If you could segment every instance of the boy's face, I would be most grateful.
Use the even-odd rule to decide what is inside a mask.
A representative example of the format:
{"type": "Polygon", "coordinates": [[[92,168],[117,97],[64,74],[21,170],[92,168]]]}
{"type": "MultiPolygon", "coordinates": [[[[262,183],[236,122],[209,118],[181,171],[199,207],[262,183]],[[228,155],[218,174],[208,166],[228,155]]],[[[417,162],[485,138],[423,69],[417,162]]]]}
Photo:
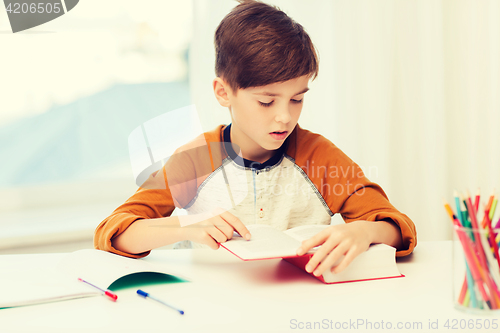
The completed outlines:
{"type": "Polygon", "coordinates": [[[280,147],[296,126],[302,109],[304,95],[308,88],[309,76],[302,76],[291,80],[262,86],[239,89],[236,95],[221,78],[215,78],[214,83],[214,90],[217,98],[222,106],[229,107],[232,120],[231,135],[231,141],[239,147],[244,158],[255,161],[263,162],[272,157],[274,151],[280,147]]]}

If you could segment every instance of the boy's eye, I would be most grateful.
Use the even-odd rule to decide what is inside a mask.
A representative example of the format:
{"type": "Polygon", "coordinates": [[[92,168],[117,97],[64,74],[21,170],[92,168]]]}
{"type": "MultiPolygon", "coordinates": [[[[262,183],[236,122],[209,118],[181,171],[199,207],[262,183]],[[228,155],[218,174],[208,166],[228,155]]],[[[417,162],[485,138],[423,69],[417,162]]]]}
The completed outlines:
{"type": "Polygon", "coordinates": [[[264,107],[270,107],[274,101],[268,102],[270,103],[264,103],[259,101],[260,105],[264,107]]]}
{"type": "MultiPolygon", "coordinates": [[[[268,103],[260,102],[259,100],[260,105],[264,107],[270,107],[273,103],[275,101],[272,101],[268,103]]],[[[299,100],[292,99],[291,102],[295,104],[299,104],[303,102],[303,99],[299,100]]]]}

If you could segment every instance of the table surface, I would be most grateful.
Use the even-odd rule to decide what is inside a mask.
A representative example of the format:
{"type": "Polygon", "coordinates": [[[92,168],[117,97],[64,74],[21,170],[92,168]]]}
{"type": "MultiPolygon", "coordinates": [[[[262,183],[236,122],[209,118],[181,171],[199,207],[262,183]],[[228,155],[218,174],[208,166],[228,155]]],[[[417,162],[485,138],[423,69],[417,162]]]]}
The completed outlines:
{"type": "MultiPolygon", "coordinates": [[[[456,310],[453,305],[451,280],[451,241],[435,242],[420,242],[412,255],[397,260],[399,269],[404,278],[326,285],[290,264],[279,259],[243,262],[223,249],[217,250],[155,250],[144,260],[166,264],[190,278],[190,282],[148,286],[147,291],[155,296],[184,310],[183,316],[158,303],[138,297],[135,293],[136,289],[125,289],[117,292],[119,299],[115,304],[104,297],[92,297],[45,304],[0,310],[0,332],[234,332],[356,331],[360,332],[383,331],[390,329],[396,332],[478,332],[498,332],[498,328],[460,330],[460,321],[482,321],[500,321],[500,314],[472,315],[456,310]],[[448,320],[449,328],[444,327],[448,320]]],[[[3,266],[34,267],[58,260],[65,254],[35,254],[31,255],[0,255],[0,271],[3,266]]]]}

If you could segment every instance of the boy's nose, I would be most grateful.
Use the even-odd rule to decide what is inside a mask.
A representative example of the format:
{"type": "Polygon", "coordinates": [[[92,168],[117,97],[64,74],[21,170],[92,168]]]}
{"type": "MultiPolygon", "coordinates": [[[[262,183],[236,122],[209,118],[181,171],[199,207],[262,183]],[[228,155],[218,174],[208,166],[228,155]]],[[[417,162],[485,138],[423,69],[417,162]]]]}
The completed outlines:
{"type": "Polygon", "coordinates": [[[291,116],[290,111],[288,107],[282,107],[284,108],[279,108],[275,120],[278,122],[287,123],[291,120],[291,116]]]}

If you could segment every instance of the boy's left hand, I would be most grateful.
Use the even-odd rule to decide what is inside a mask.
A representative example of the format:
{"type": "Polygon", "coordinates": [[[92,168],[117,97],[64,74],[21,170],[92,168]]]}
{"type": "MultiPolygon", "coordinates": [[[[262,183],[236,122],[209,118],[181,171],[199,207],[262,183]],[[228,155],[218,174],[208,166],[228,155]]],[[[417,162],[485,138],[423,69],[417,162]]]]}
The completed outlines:
{"type": "Polygon", "coordinates": [[[373,222],[365,221],[360,220],[344,224],[330,226],[307,240],[303,241],[297,252],[298,256],[306,253],[314,247],[321,245],[311,258],[306,266],[307,272],[312,272],[316,276],[320,276],[344,255],[346,255],[339,264],[330,270],[334,273],[339,273],[349,265],[355,257],[367,250],[372,242],[370,231],[370,227],[373,222]]]}

